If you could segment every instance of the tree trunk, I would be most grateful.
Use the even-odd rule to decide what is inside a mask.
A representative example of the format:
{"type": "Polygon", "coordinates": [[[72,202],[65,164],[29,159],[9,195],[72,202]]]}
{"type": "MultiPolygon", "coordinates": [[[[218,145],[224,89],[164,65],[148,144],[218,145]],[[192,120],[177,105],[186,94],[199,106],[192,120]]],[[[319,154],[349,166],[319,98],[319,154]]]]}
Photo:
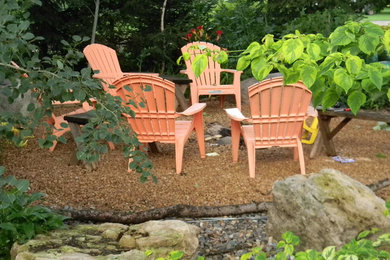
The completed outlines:
{"type": "Polygon", "coordinates": [[[98,18],[99,10],[100,0],[95,0],[95,7],[94,20],[93,24],[91,40],[91,44],[93,44],[95,41],[96,31],[98,18]]]}
{"type": "MultiPolygon", "coordinates": [[[[165,55],[165,35],[163,34],[165,29],[164,21],[165,17],[165,12],[166,8],[167,0],[164,0],[162,9],[161,18],[161,22],[160,29],[163,37],[163,46],[162,46],[164,57],[165,55]]],[[[162,75],[165,71],[165,67],[166,65],[165,63],[165,59],[163,59],[162,67],[161,69],[161,73],[162,75]]]]}
{"type": "Polygon", "coordinates": [[[141,212],[134,213],[112,212],[102,212],[95,210],[55,209],[52,211],[68,216],[75,220],[83,221],[106,222],[112,222],[126,224],[135,224],[145,222],[151,220],[157,220],[172,217],[189,218],[212,217],[253,213],[265,212],[269,209],[270,202],[264,202],[262,203],[254,203],[238,205],[220,206],[215,207],[209,206],[176,205],[163,208],[153,209],[141,212]]]}

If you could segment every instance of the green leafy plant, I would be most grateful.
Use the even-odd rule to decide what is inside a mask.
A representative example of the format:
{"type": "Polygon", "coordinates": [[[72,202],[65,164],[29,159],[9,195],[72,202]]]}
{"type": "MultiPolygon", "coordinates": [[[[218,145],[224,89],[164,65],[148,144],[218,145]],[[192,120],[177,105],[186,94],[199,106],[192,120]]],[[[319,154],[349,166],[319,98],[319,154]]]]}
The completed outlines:
{"type": "Polygon", "coordinates": [[[29,182],[26,180],[18,180],[13,176],[4,176],[5,170],[3,166],[0,166],[0,250],[0,258],[8,258],[10,250],[14,242],[23,243],[32,238],[37,234],[45,232],[54,229],[62,227],[66,217],[57,214],[44,207],[31,204],[42,199],[45,194],[39,193],[28,194],[29,186],[29,182]]]}
{"type": "MultiPolygon", "coordinates": [[[[29,101],[27,109],[30,114],[26,115],[16,112],[2,112],[0,116],[0,139],[6,139],[17,145],[23,144],[28,137],[32,135],[37,127],[42,125],[46,130],[45,137],[39,140],[39,145],[43,148],[50,148],[56,137],[52,133],[53,126],[47,123],[46,117],[51,115],[53,110],[52,101],[59,101],[63,102],[77,100],[83,102],[94,103],[93,120],[83,127],[83,132],[78,141],[83,144],[83,149],[77,153],[78,158],[90,162],[98,160],[100,155],[108,151],[107,141],[117,144],[124,144],[123,152],[125,156],[134,158],[130,167],[135,172],[140,173],[140,178],[143,183],[150,177],[156,182],[156,177],[150,172],[152,164],[145,154],[137,149],[140,144],[135,135],[129,128],[122,116],[122,112],[134,116],[134,112],[127,107],[122,106],[120,98],[111,96],[103,90],[99,80],[91,78],[92,72],[90,68],[74,69],[84,57],[79,48],[90,38],[74,35],[71,42],[64,40],[60,40],[64,50],[64,55],[54,55],[50,57],[41,57],[36,42],[42,41],[42,37],[36,36],[30,32],[29,7],[42,4],[39,0],[0,0],[1,7],[0,12],[0,84],[7,82],[8,86],[0,89],[1,93],[9,103],[13,104],[18,97],[30,94],[34,100],[40,100],[40,103],[29,101]],[[20,67],[13,66],[10,62],[16,62],[20,67]],[[21,129],[17,132],[13,129],[21,129]]],[[[66,142],[65,137],[60,137],[57,141],[66,142]]],[[[66,123],[62,127],[67,127],[66,123]]]]}
{"type": "MultiPolygon", "coordinates": [[[[274,36],[269,34],[264,37],[261,42],[252,42],[241,54],[236,67],[239,71],[250,68],[253,76],[260,81],[273,71],[279,71],[283,75],[285,84],[294,83],[300,80],[313,92],[313,102],[315,106],[322,105],[324,109],[333,106],[337,101],[344,99],[354,114],[368,101],[384,95],[390,102],[390,67],[379,62],[369,63],[370,57],[390,50],[390,30],[384,31],[381,27],[368,22],[364,23],[351,22],[336,28],[328,38],[320,34],[301,34],[298,30],[293,34],[285,35],[282,39],[275,41],[274,36]]],[[[211,54],[207,52],[196,57],[197,63],[193,62],[193,70],[197,76],[207,67],[207,59],[203,57],[211,54]]],[[[213,54],[220,63],[226,62],[228,57],[226,52],[222,56],[218,53],[213,54]]],[[[184,60],[189,56],[183,54],[184,60]]]]}

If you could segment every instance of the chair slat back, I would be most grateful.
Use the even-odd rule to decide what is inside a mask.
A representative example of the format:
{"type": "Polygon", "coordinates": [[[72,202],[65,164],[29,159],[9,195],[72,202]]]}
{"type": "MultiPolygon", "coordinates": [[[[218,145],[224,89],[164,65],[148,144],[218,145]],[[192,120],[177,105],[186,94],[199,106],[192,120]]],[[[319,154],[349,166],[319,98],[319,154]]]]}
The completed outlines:
{"type": "Polygon", "coordinates": [[[157,141],[170,143],[175,141],[175,119],[177,116],[175,109],[175,86],[173,82],[155,76],[141,75],[134,75],[121,78],[113,83],[115,85],[117,93],[126,104],[125,105],[130,107],[135,113],[135,118],[128,117],[128,121],[133,129],[137,134],[140,142],[152,142],[157,141]]]}
{"type": "Polygon", "coordinates": [[[265,80],[255,84],[248,88],[250,103],[251,116],[255,133],[256,145],[262,145],[266,144],[273,145],[284,145],[295,142],[301,136],[303,123],[305,118],[307,109],[310,103],[312,94],[302,82],[287,85],[283,85],[283,78],[280,77],[269,80],[265,80]]]}
{"type": "Polygon", "coordinates": [[[113,83],[117,79],[121,77],[123,73],[120,67],[119,61],[115,50],[104,45],[100,44],[90,44],[84,48],[83,52],[89,64],[94,71],[99,71],[99,73],[95,74],[94,73],[94,77],[104,80],[107,84],[103,84],[104,89],[108,91],[108,85],[113,83]]]}
{"type": "Polygon", "coordinates": [[[190,59],[185,62],[187,69],[187,74],[188,76],[198,88],[202,88],[204,86],[220,85],[220,80],[221,68],[220,64],[212,59],[212,57],[208,57],[208,65],[204,72],[198,77],[195,77],[195,74],[193,72],[192,65],[196,55],[204,53],[201,49],[195,47],[198,46],[202,46],[214,51],[219,51],[220,47],[216,45],[210,43],[204,42],[193,42],[189,43],[181,48],[182,53],[188,52],[190,55],[190,59]]]}

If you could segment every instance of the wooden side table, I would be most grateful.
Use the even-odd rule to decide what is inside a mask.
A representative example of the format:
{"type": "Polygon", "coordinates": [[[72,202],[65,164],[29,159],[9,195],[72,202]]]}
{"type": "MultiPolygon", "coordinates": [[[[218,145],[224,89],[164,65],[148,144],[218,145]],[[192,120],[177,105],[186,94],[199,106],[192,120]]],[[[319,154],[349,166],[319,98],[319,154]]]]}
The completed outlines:
{"type": "Polygon", "coordinates": [[[333,138],[339,131],[353,119],[359,119],[375,121],[381,121],[385,122],[390,123],[390,112],[386,111],[381,111],[361,110],[355,115],[350,111],[340,110],[334,109],[336,110],[325,110],[327,111],[318,110],[319,133],[310,154],[310,158],[314,158],[318,155],[324,147],[326,155],[331,156],[335,156],[337,155],[334,143],[333,138]],[[332,119],[339,117],[345,117],[334,129],[330,130],[330,123],[332,119]]]}

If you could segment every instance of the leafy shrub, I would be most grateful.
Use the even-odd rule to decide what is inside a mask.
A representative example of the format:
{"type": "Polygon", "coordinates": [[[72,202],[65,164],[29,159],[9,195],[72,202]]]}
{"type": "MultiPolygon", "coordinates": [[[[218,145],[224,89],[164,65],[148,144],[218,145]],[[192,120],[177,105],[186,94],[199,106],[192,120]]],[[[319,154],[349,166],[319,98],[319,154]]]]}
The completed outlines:
{"type": "MultiPolygon", "coordinates": [[[[42,126],[46,129],[45,138],[39,141],[39,145],[43,148],[50,148],[56,137],[52,133],[53,126],[47,123],[46,117],[51,115],[53,110],[52,101],[59,101],[63,102],[76,100],[90,103],[92,99],[96,102],[95,109],[91,112],[95,118],[82,128],[83,133],[78,141],[83,144],[83,150],[77,153],[79,159],[91,162],[98,160],[100,154],[108,151],[107,141],[117,144],[125,144],[123,152],[126,157],[133,157],[131,169],[140,174],[141,181],[145,181],[152,175],[150,171],[152,164],[145,154],[136,149],[140,145],[134,133],[129,130],[129,126],[124,120],[122,113],[133,115],[134,111],[127,107],[122,106],[120,98],[111,96],[103,90],[99,80],[91,78],[92,72],[90,68],[74,69],[81,60],[85,60],[84,56],[79,49],[89,38],[75,35],[71,36],[72,42],[58,40],[64,48],[64,55],[56,54],[50,57],[40,57],[40,48],[35,44],[43,39],[30,32],[31,25],[28,8],[35,5],[42,5],[40,0],[0,0],[0,52],[0,83],[9,82],[9,86],[0,90],[2,95],[11,105],[18,97],[30,94],[35,100],[40,99],[40,104],[31,102],[27,108],[29,115],[5,111],[0,114],[0,140],[5,139],[11,141],[18,146],[28,137],[32,135],[38,126],[42,126]],[[11,66],[12,61],[17,63],[20,67],[11,66]],[[23,129],[17,133],[12,129],[23,129]],[[29,77],[22,77],[25,73],[29,77]]],[[[57,139],[61,142],[67,142],[63,136],[57,139]]],[[[67,127],[66,123],[60,127],[67,127]]],[[[151,177],[156,181],[155,175],[151,177]]]]}
{"type": "Polygon", "coordinates": [[[313,13],[308,14],[303,10],[301,11],[300,16],[294,19],[289,23],[287,23],[283,32],[282,35],[294,32],[296,30],[306,34],[313,33],[320,33],[325,36],[329,36],[331,32],[335,30],[338,26],[342,26],[348,21],[353,20],[357,20],[359,16],[355,14],[352,14],[343,9],[336,8],[334,9],[326,9],[322,11],[317,11],[313,13]]]}
{"type": "Polygon", "coordinates": [[[4,167],[0,166],[0,252],[0,259],[8,258],[10,250],[14,242],[23,243],[32,238],[37,234],[45,232],[54,229],[62,227],[66,217],[57,214],[42,206],[32,205],[33,203],[42,199],[45,194],[37,193],[28,194],[29,184],[28,180],[18,180],[13,176],[4,176],[4,167]]]}
{"type": "MultiPolygon", "coordinates": [[[[338,100],[345,100],[352,112],[356,114],[361,107],[382,98],[387,101],[382,103],[388,104],[390,100],[390,66],[377,62],[369,63],[369,57],[390,50],[390,30],[385,31],[379,26],[368,22],[364,23],[350,22],[345,25],[336,28],[329,37],[325,37],[321,34],[302,34],[298,31],[293,34],[286,34],[282,39],[275,41],[273,35],[266,35],[261,42],[253,42],[241,54],[236,66],[238,70],[244,70],[250,68],[253,76],[259,81],[263,80],[270,72],[278,71],[283,75],[285,84],[290,84],[301,80],[313,93],[313,102],[315,106],[320,105],[325,109],[334,105],[338,100]]],[[[193,63],[193,69],[197,77],[207,66],[207,55],[213,55],[218,62],[227,62],[226,52],[216,53],[206,52],[197,56],[193,63]]],[[[183,57],[188,58],[186,52],[183,57]]]]}

